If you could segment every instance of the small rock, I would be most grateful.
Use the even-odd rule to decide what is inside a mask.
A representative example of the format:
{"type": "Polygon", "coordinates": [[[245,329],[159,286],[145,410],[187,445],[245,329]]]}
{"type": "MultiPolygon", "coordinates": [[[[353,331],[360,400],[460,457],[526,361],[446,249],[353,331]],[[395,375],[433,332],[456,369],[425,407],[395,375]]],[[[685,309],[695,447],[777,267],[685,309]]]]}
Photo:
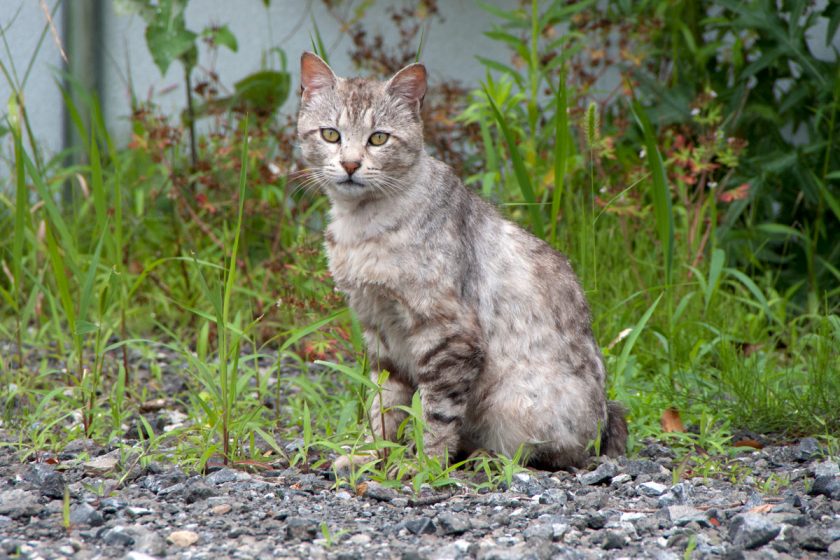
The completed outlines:
{"type": "Polygon", "coordinates": [[[808,528],[806,529],[798,529],[794,534],[794,539],[802,549],[811,551],[820,552],[828,551],[831,540],[826,533],[814,528],[808,528]]]}
{"type": "Polygon", "coordinates": [[[751,549],[760,547],[776,538],[780,531],[781,527],[756,514],[739,514],[734,517],[731,522],[729,528],[729,539],[735,547],[743,549],[751,549]]]}
{"type": "Polygon", "coordinates": [[[606,550],[620,549],[629,544],[630,540],[628,536],[624,533],[612,530],[607,530],[602,543],[602,548],[606,550]]]}
{"type": "Polygon", "coordinates": [[[710,526],[707,514],[696,508],[690,506],[680,505],[667,506],[668,515],[671,521],[674,525],[679,527],[687,525],[688,523],[695,522],[706,527],[710,526]]]}
{"type": "Polygon", "coordinates": [[[287,518],[286,535],[287,540],[298,539],[306,541],[310,541],[314,539],[318,533],[319,525],[316,520],[297,517],[287,518]]]}
{"type": "Polygon", "coordinates": [[[232,505],[225,503],[214,506],[210,511],[213,515],[223,515],[230,512],[232,509],[232,505]]]}
{"type": "Polygon", "coordinates": [[[134,545],[135,541],[133,536],[128,532],[124,526],[116,525],[110,528],[102,528],[98,534],[105,544],[112,546],[128,547],[134,545]]]}
{"type": "Polygon", "coordinates": [[[340,500],[345,501],[352,499],[352,495],[348,492],[345,490],[340,490],[336,492],[335,497],[340,500]]]}
{"type": "Polygon", "coordinates": [[[820,446],[817,440],[809,437],[801,440],[795,451],[795,459],[801,462],[806,462],[818,456],[821,452],[820,446]]]}
{"type": "Polygon", "coordinates": [[[416,535],[427,534],[431,534],[435,533],[436,529],[435,525],[431,519],[427,517],[421,517],[406,521],[405,526],[410,532],[416,535]]]}
{"type": "Polygon", "coordinates": [[[818,476],[814,481],[808,492],[808,494],[812,496],[823,495],[834,500],[840,500],[840,477],[832,476],[818,476]]]}
{"type": "Polygon", "coordinates": [[[644,496],[651,497],[655,497],[660,496],[665,493],[669,488],[665,485],[660,483],[654,482],[647,482],[641,484],[637,486],[637,490],[639,494],[644,496]]]}
{"type": "Polygon", "coordinates": [[[363,533],[359,533],[352,536],[348,540],[349,543],[354,545],[361,546],[366,546],[372,541],[371,537],[367,534],[363,533]]]}
{"type": "Polygon", "coordinates": [[[136,551],[130,551],[124,556],[125,560],[156,560],[156,558],[142,552],[136,551]]]}
{"type": "Polygon", "coordinates": [[[553,527],[548,524],[539,523],[528,526],[523,533],[524,538],[528,541],[552,541],[554,537],[553,527]]]}
{"type": "Polygon", "coordinates": [[[181,547],[187,547],[196,543],[199,539],[199,535],[193,531],[183,530],[173,532],[167,537],[167,541],[172,544],[181,547]]]}
{"type": "Polygon", "coordinates": [[[200,478],[194,478],[189,480],[185,483],[185,487],[183,491],[183,496],[185,503],[189,504],[197,502],[216,495],[217,491],[200,478]]]}
{"type": "Polygon", "coordinates": [[[828,549],[828,553],[830,557],[840,558],[840,540],[836,540],[830,545],[828,549]]]}
{"type": "Polygon", "coordinates": [[[362,483],[357,486],[357,494],[363,496],[376,500],[384,502],[392,502],[397,497],[397,493],[393,490],[373,481],[372,481],[362,483]]]}
{"type": "Polygon", "coordinates": [[[98,476],[106,474],[113,470],[119,462],[119,450],[116,450],[109,453],[92,459],[83,463],[82,466],[87,474],[95,476],[98,476]]]}
{"type": "Polygon", "coordinates": [[[837,462],[830,460],[820,462],[816,463],[810,468],[815,477],[828,476],[837,476],[840,472],[840,466],[837,462]]]}
{"type": "Polygon", "coordinates": [[[513,478],[517,481],[521,483],[527,483],[529,482],[531,478],[529,474],[520,472],[521,473],[518,473],[514,474],[513,478]]]}
{"type": "Polygon", "coordinates": [[[251,480],[252,476],[247,473],[228,468],[222,468],[208,475],[205,480],[208,484],[217,485],[228,482],[251,480]]]}
{"type": "Polygon", "coordinates": [[[35,515],[42,510],[42,506],[38,502],[35,495],[31,492],[20,489],[14,489],[0,492],[0,516],[6,516],[12,519],[18,519],[35,515]]]}
{"type": "Polygon", "coordinates": [[[586,515],[586,525],[590,528],[596,530],[602,529],[606,525],[607,517],[603,513],[599,512],[594,512],[586,515]]]}
{"type": "Polygon", "coordinates": [[[609,481],[610,479],[618,474],[618,467],[613,461],[607,461],[600,464],[594,471],[583,473],[578,475],[578,479],[582,485],[593,485],[609,481]]]}
{"type": "Polygon", "coordinates": [[[80,525],[86,525],[92,527],[100,526],[104,523],[104,519],[101,513],[97,509],[86,503],[82,503],[71,508],[69,517],[71,525],[77,526],[80,525]]]}
{"type": "Polygon", "coordinates": [[[442,534],[447,535],[459,535],[467,532],[470,528],[470,522],[466,517],[446,512],[438,514],[437,518],[442,534]]]}
{"type": "Polygon", "coordinates": [[[130,517],[134,518],[154,513],[154,511],[148,508],[135,506],[128,506],[125,511],[130,517]]]}
{"type": "Polygon", "coordinates": [[[24,480],[30,482],[40,491],[41,495],[51,498],[58,499],[62,499],[64,495],[65,483],[63,476],[54,470],[52,466],[42,463],[33,463],[26,471],[23,475],[24,480]]]}

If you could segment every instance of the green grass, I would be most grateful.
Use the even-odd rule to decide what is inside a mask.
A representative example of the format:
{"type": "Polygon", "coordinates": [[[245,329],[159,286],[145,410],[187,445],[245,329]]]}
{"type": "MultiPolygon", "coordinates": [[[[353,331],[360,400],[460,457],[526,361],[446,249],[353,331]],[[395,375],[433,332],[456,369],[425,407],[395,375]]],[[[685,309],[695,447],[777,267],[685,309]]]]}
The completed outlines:
{"type": "MultiPolygon", "coordinates": [[[[25,113],[8,115],[14,160],[13,193],[0,190],[0,297],[0,340],[15,351],[0,356],[3,423],[23,457],[60,450],[64,443],[83,436],[107,444],[133,423],[138,426],[138,461],[168,460],[201,470],[210,462],[277,462],[315,470],[342,454],[374,453],[380,460],[355,468],[337,482],[355,484],[366,476],[393,485],[410,474],[414,487],[464,484],[475,488],[509,486],[523,459],[481,456],[448,467],[424,455],[418,399],[408,408],[401,442],[365,441],[370,404],[379,386],[369,379],[359,325],[332,289],[320,243],[327,205],[323,197],[298,191],[283,175],[271,176],[263,162],[281,161],[293,132],[273,121],[226,116],[227,135],[199,139],[199,171],[191,171],[189,144],[172,122],[159,118],[152,106],[136,107],[131,147],[116,150],[92,96],[82,96],[84,111],[66,94],[72,114],[94,114],[92,126],[75,119],[86,144],[83,165],[63,167],[61,155],[42,164],[25,141],[25,113]],[[140,410],[143,403],[163,396],[188,417],[185,425],[164,433],[140,410]],[[185,379],[187,390],[171,395],[167,388],[177,379],[185,379]],[[176,364],[159,363],[158,352],[165,352],[176,364]]],[[[658,439],[690,456],[697,445],[712,453],[730,454],[732,434],[743,428],[771,434],[783,442],[802,435],[818,435],[835,448],[840,425],[840,316],[830,293],[803,309],[791,290],[779,292],[774,269],[739,269],[713,237],[699,249],[693,232],[698,223],[717,223],[718,206],[713,197],[690,208],[669,181],[670,162],[643,105],[635,100],[624,110],[636,117],[639,126],[620,129],[592,109],[581,118],[573,109],[587,105],[580,92],[566,86],[564,60],[541,63],[536,37],[525,50],[527,64],[521,71],[495,63],[484,87],[472,94],[460,122],[480,125],[476,182],[510,217],[568,255],[583,281],[610,376],[609,393],[629,407],[631,454],[647,438],[658,439]],[[682,434],[662,434],[659,418],[668,407],[676,407],[692,430],[682,434]]],[[[528,26],[540,26],[536,4],[526,17],[528,26]]]]}

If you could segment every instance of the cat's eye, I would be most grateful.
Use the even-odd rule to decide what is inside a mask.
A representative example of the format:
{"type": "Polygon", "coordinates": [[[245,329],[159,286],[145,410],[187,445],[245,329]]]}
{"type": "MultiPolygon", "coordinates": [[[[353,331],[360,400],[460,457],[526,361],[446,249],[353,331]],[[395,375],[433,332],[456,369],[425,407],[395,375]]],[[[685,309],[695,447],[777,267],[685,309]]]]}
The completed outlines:
{"type": "Polygon", "coordinates": [[[369,143],[374,146],[380,146],[386,143],[390,136],[390,134],[383,132],[376,132],[369,137],[369,143]]]}
{"type": "Polygon", "coordinates": [[[337,143],[340,139],[340,133],[336,130],[332,128],[321,128],[321,135],[324,140],[331,143],[337,143]]]}

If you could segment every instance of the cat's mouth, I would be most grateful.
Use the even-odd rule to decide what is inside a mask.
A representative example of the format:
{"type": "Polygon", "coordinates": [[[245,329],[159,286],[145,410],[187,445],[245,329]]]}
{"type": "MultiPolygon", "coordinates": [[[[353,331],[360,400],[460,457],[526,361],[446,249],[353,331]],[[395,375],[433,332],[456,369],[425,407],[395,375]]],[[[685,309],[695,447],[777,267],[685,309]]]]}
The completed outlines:
{"type": "Polygon", "coordinates": [[[344,180],[337,183],[338,185],[347,186],[360,186],[358,187],[364,186],[362,183],[355,181],[352,178],[348,178],[344,180]]]}

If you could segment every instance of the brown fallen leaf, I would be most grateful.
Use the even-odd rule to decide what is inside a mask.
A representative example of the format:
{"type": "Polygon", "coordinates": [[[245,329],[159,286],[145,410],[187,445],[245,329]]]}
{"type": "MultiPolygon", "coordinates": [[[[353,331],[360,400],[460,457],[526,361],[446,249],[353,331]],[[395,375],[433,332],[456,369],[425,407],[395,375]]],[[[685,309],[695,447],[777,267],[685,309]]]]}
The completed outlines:
{"type": "Polygon", "coordinates": [[[774,506],[773,504],[765,503],[754,507],[749,510],[749,513],[767,513],[771,511],[774,506]]]}
{"type": "Polygon", "coordinates": [[[749,447],[757,450],[761,450],[764,446],[759,442],[753,439],[744,438],[732,444],[736,447],[749,447]]]}
{"type": "Polygon", "coordinates": [[[663,412],[661,419],[662,430],[667,433],[678,432],[682,433],[686,431],[682,421],[678,410],[674,407],[670,407],[663,412]]]}
{"type": "Polygon", "coordinates": [[[368,484],[364,482],[360,483],[356,486],[356,495],[358,496],[362,496],[366,493],[368,488],[368,484]]]}

